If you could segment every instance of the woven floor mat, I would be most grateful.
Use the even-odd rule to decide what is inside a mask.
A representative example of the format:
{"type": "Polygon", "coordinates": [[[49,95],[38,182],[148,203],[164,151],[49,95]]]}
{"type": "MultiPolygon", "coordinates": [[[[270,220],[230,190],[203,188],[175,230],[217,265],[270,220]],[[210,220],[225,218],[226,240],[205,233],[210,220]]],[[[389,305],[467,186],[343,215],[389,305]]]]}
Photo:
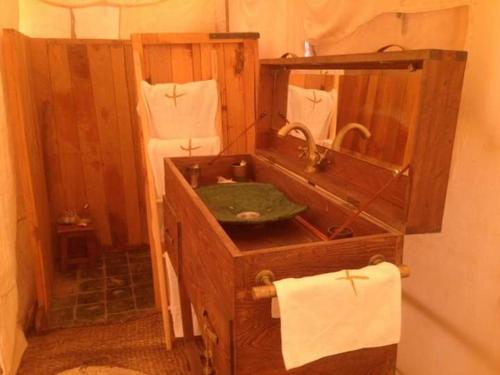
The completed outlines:
{"type": "Polygon", "coordinates": [[[81,366],[111,366],[140,371],[148,375],[189,375],[187,358],[184,352],[182,342],[177,343],[172,351],[166,351],[164,342],[161,316],[158,312],[144,316],[120,323],[82,327],[68,328],[52,331],[47,334],[28,337],[28,348],[24,355],[18,374],[23,375],[54,375],[66,370],[77,368],[81,366]]]}

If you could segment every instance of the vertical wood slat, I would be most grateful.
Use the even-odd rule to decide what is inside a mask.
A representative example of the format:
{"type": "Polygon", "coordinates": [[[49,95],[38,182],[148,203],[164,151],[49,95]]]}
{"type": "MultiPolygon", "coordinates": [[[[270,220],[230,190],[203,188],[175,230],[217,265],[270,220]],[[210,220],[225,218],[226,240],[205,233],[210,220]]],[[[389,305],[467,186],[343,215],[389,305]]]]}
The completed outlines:
{"type": "MultiPolygon", "coordinates": [[[[148,243],[148,235],[146,217],[146,207],[145,196],[144,177],[141,172],[141,166],[144,164],[140,140],[141,138],[141,133],[140,124],[138,120],[138,108],[137,110],[138,96],[136,90],[136,86],[134,68],[132,45],[125,45],[125,64],[127,75],[127,80],[129,100],[130,105],[129,110],[132,129],[133,144],[136,168],[136,178],[138,189],[139,217],[137,220],[139,220],[141,225],[141,239],[140,243],[148,243]]],[[[128,183],[134,183],[132,180],[128,183]]]]}
{"type": "Polygon", "coordinates": [[[179,84],[190,82],[194,80],[193,71],[193,53],[191,45],[187,44],[180,44],[171,46],[172,70],[172,82],[181,83],[179,84]]]}
{"type": "Polygon", "coordinates": [[[71,76],[75,115],[75,124],[78,129],[81,148],[80,156],[83,166],[83,172],[86,184],[87,198],[96,227],[97,234],[103,243],[111,243],[111,233],[110,224],[107,217],[107,204],[104,184],[99,132],[97,126],[97,117],[94,106],[94,100],[93,89],[90,77],[90,70],[86,45],[68,45],[68,57],[71,76]]]}
{"type": "Polygon", "coordinates": [[[129,103],[127,75],[126,71],[124,50],[123,46],[111,46],[111,62],[115,91],[115,100],[120,143],[122,181],[123,185],[128,233],[127,243],[139,243],[141,239],[141,222],[136,219],[140,216],[139,202],[138,198],[139,194],[136,171],[137,167],[135,163],[134,152],[135,151],[133,138],[131,117],[129,110],[131,103],[129,103]]]}
{"type": "Polygon", "coordinates": [[[228,121],[228,113],[226,81],[225,76],[225,68],[224,49],[222,44],[215,44],[214,46],[216,53],[215,61],[216,61],[217,68],[216,75],[217,73],[218,91],[218,97],[220,102],[218,111],[218,117],[220,118],[221,128],[222,141],[221,143],[224,150],[224,154],[227,154],[231,151],[226,150],[229,143],[230,139],[228,128],[229,128],[228,121]]]}
{"type": "Polygon", "coordinates": [[[35,39],[30,42],[34,96],[43,141],[51,212],[53,225],[64,209],[73,208],[78,209],[88,202],[95,222],[100,242],[106,247],[128,247],[144,244],[147,240],[142,182],[137,170],[140,163],[137,145],[136,93],[135,92],[131,46],[127,43],[78,43],[70,41],[35,39]]]}
{"type": "MultiPolygon", "coordinates": [[[[256,92],[256,66],[255,61],[258,61],[257,52],[257,42],[254,40],[245,40],[243,44],[244,48],[244,65],[243,69],[244,101],[244,109],[245,115],[244,128],[250,126],[257,118],[256,108],[257,98],[255,94],[256,92]]],[[[243,152],[252,153],[255,151],[255,134],[256,136],[255,128],[251,128],[246,135],[246,148],[243,152]]]]}
{"type": "Polygon", "coordinates": [[[201,57],[201,45],[199,44],[193,44],[191,45],[192,53],[192,64],[193,80],[198,81],[202,80],[202,76],[201,57]]]}
{"type": "Polygon", "coordinates": [[[49,44],[48,54],[51,80],[52,99],[54,104],[54,113],[55,127],[59,153],[59,160],[62,180],[63,182],[64,202],[63,206],[68,209],[80,209],[87,201],[82,163],[80,157],[80,144],[76,125],[75,112],[67,51],[67,45],[49,44]]]}
{"type": "Polygon", "coordinates": [[[51,210],[51,222],[55,222],[59,213],[63,211],[65,207],[63,186],[61,172],[61,167],[59,161],[60,155],[55,124],[51,85],[50,71],[48,55],[48,41],[41,39],[31,39],[30,41],[32,78],[34,99],[36,104],[41,131],[41,135],[44,153],[47,181],[48,199],[51,210]]]}
{"type": "Polygon", "coordinates": [[[97,116],[97,122],[101,145],[101,153],[104,166],[104,181],[107,203],[108,215],[113,243],[123,247],[127,244],[128,232],[126,221],[125,196],[123,189],[122,163],[120,145],[121,141],[116,108],[115,85],[113,78],[113,71],[111,63],[111,54],[109,45],[89,45],[88,50],[90,66],[91,79],[94,92],[94,104],[97,116]]]}
{"type": "MultiPolygon", "coordinates": [[[[22,68],[21,75],[24,86],[25,112],[28,116],[25,130],[26,142],[31,161],[33,185],[33,197],[35,201],[36,208],[36,223],[31,234],[35,237],[35,241],[39,241],[45,266],[46,283],[47,287],[46,294],[49,298],[51,294],[51,286],[53,282],[53,266],[52,262],[53,258],[52,244],[54,243],[52,236],[51,228],[48,222],[50,219],[50,210],[48,202],[47,183],[45,175],[45,160],[43,150],[43,144],[41,138],[41,127],[36,115],[36,108],[34,101],[32,76],[30,73],[31,52],[29,48],[29,39],[23,36],[19,40],[22,53],[23,63],[19,66],[22,68]]],[[[50,301],[48,301],[46,306],[50,307],[50,301]]],[[[41,322],[42,326],[46,322],[41,322]]]]}
{"type": "Polygon", "coordinates": [[[214,57],[215,52],[213,44],[200,44],[200,53],[201,75],[201,80],[215,79],[214,68],[214,57]]]}
{"type": "Polygon", "coordinates": [[[245,153],[247,148],[246,136],[239,136],[245,129],[245,112],[244,89],[243,81],[244,59],[244,52],[242,44],[224,44],[224,62],[227,111],[227,139],[235,142],[228,148],[228,153],[245,153]]]}
{"type": "Polygon", "coordinates": [[[172,63],[171,46],[165,46],[161,45],[159,46],[154,46],[150,47],[144,51],[144,55],[147,56],[150,75],[150,83],[152,84],[172,82],[172,63]]]}
{"type": "Polygon", "coordinates": [[[42,131],[35,103],[36,98],[32,88],[34,84],[30,71],[31,53],[28,39],[14,30],[5,30],[2,37],[3,63],[6,72],[5,79],[5,96],[8,120],[14,144],[14,151],[17,174],[26,214],[26,220],[28,227],[28,239],[33,256],[35,273],[38,310],[36,328],[41,329],[45,328],[47,323],[47,313],[50,303],[51,287],[53,279],[52,250],[52,240],[50,224],[50,215],[46,187],[44,158],[41,137],[42,131]]]}

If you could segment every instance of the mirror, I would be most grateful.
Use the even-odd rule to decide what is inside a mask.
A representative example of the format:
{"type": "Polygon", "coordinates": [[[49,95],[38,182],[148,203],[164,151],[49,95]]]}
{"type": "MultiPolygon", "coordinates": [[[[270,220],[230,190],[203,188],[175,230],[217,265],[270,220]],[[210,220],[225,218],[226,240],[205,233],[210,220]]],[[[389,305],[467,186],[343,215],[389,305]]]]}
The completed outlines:
{"type": "MultiPolygon", "coordinates": [[[[411,150],[411,141],[420,84],[420,70],[413,71],[405,70],[292,70],[289,74],[286,118],[290,122],[300,122],[307,126],[311,132],[316,143],[369,161],[397,167],[405,165],[408,161],[411,150]]],[[[301,133],[294,131],[289,134],[304,139],[301,133]]]]}

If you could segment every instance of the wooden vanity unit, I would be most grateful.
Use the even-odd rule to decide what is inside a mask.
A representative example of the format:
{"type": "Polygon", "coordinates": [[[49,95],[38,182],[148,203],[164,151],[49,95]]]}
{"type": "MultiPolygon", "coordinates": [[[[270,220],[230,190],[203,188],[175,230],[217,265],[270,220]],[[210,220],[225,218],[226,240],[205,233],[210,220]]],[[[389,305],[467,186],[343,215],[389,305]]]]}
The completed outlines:
{"type": "MultiPolygon", "coordinates": [[[[440,231],[466,58],[466,52],[431,50],[267,60],[261,61],[257,116],[263,116],[256,126],[256,154],[226,155],[214,161],[213,157],[192,157],[165,159],[165,181],[167,195],[164,200],[165,230],[165,245],[179,277],[185,312],[192,302],[213,359],[214,372],[218,375],[334,374],[339,375],[394,374],[397,345],[359,350],[328,357],[287,372],[283,364],[280,342],[280,320],[271,318],[271,299],[254,300],[251,293],[256,284],[256,275],[263,270],[271,270],[277,279],[308,276],[368,265],[373,256],[382,255],[388,261],[401,265],[404,234],[440,231]],[[315,173],[304,173],[305,162],[298,158],[297,147],[306,144],[302,140],[289,136],[283,139],[277,137],[277,129],[285,125],[288,78],[291,69],[322,69],[407,70],[419,75],[419,86],[403,99],[412,102],[404,116],[408,129],[406,151],[410,165],[409,173],[395,180],[352,225],[355,237],[328,241],[328,228],[333,225],[340,225],[358,206],[372,197],[394,175],[394,167],[349,153],[330,151],[326,160],[315,173]],[[220,225],[188,182],[187,168],[197,162],[201,167],[200,185],[215,184],[218,176],[231,177],[231,164],[243,160],[248,163],[250,180],[272,183],[290,199],[309,208],[299,216],[289,221],[255,226],[236,226],[220,225]]],[[[192,330],[192,322],[185,318],[184,327],[189,337],[192,330]]]]}

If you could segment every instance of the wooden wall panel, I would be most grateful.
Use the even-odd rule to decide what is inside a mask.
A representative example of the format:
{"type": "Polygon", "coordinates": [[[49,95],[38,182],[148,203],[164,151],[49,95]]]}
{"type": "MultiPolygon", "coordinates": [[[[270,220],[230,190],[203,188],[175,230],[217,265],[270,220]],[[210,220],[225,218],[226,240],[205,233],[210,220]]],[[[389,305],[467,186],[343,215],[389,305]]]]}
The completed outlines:
{"type": "Polygon", "coordinates": [[[158,83],[172,82],[172,66],[171,61],[172,57],[171,50],[171,46],[156,46],[149,51],[151,53],[145,54],[148,58],[147,62],[150,70],[149,80],[151,84],[158,83]]]}
{"type": "Polygon", "coordinates": [[[120,249],[144,244],[147,240],[145,221],[144,200],[138,167],[140,160],[137,144],[136,98],[133,71],[131,43],[124,41],[80,41],[45,39],[31,39],[30,44],[32,59],[33,85],[38,117],[43,125],[42,135],[46,160],[49,197],[53,224],[64,209],[79,209],[87,202],[90,206],[90,210],[96,225],[99,238],[103,246],[120,249]]]}
{"type": "Polygon", "coordinates": [[[110,224],[104,208],[107,204],[104,188],[104,182],[102,170],[100,140],[96,125],[97,118],[96,113],[93,109],[94,97],[92,84],[90,78],[90,70],[86,45],[74,45],[68,47],[67,51],[70,64],[75,116],[75,124],[78,130],[78,134],[81,141],[81,151],[80,155],[83,168],[83,176],[85,181],[86,191],[86,200],[92,208],[93,217],[99,232],[102,243],[111,243],[111,235],[110,224]]]}
{"type": "Polygon", "coordinates": [[[228,149],[228,154],[241,152],[247,150],[246,137],[238,137],[244,130],[246,126],[245,119],[245,108],[243,78],[244,60],[243,44],[229,43],[223,45],[224,57],[225,84],[226,90],[227,120],[227,141],[235,141],[228,149]]]}
{"type": "Polygon", "coordinates": [[[62,206],[63,200],[55,198],[64,196],[64,192],[62,184],[60,165],[58,160],[59,156],[57,136],[55,126],[53,106],[49,105],[52,100],[52,96],[49,61],[47,52],[47,42],[44,40],[30,40],[33,92],[41,130],[41,135],[45,159],[45,170],[47,181],[50,181],[50,186],[47,187],[49,198],[52,222],[56,218],[54,213],[63,211],[64,207],[62,206]],[[51,164],[51,168],[47,167],[51,164]]]}
{"type": "MultiPolygon", "coordinates": [[[[45,161],[41,139],[44,131],[42,127],[43,123],[38,120],[35,103],[36,99],[32,87],[40,84],[30,73],[30,66],[31,56],[28,39],[16,31],[10,30],[5,30],[3,36],[3,59],[5,70],[5,97],[7,105],[7,112],[10,131],[13,137],[17,176],[25,207],[28,230],[28,240],[33,256],[36,281],[36,288],[38,305],[37,328],[44,328],[46,324],[46,314],[49,308],[51,286],[53,279],[52,246],[53,241],[51,233],[49,204],[47,197],[47,184],[45,172],[45,161]]],[[[43,112],[45,118],[49,117],[47,112],[43,112]]],[[[43,70],[44,66],[39,67],[43,70]]]]}
{"type": "MultiPolygon", "coordinates": [[[[143,161],[143,157],[142,150],[140,146],[140,135],[141,131],[138,116],[138,99],[134,79],[135,81],[134,65],[132,48],[131,44],[125,44],[124,48],[125,66],[127,78],[129,105],[129,109],[131,125],[131,134],[133,141],[132,143],[135,166],[135,180],[137,181],[139,214],[140,220],[138,225],[140,225],[141,241],[143,243],[149,243],[146,217],[145,192],[144,182],[146,178],[142,169],[143,161]]],[[[134,184],[134,180],[129,180],[129,184],[134,184]]]]}
{"type": "Polygon", "coordinates": [[[258,66],[257,41],[252,39],[218,40],[209,40],[198,42],[195,37],[192,44],[186,39],[176,42],[173,38],[163,43],[157,39],[151,44],[145,39],[142,62],[143,78],[153,84],[174,82],[183,83],[200,80],[216,79],[218,83],[219,107],[217,121],[222,137],[222,145],[229,146],[226,153],[230,154],[251,152],[254,148],[255,138],[255,131],[251,131],[239,137],[246,127],[255,122],[256,81],[258,66]]]}
{"type": "MultiPolygon", "coordinates": [[[[243,129],[255,122],[256,82],[258,75],[258,66],[257,41],[242,39],[211,39],[209,34],[147,34],[132,36],[134,64],[137,91],[140,90],[141,79],[153,84],[174,82],[181,83],[193,80],[217,79],[219,106],[216,120],[221,132],[223,146],[232,141],[228,137],[228,111],[234,110],[228,108],[227,95],[240,95],[244,101],[244,116],[237,121],[243,122],[236,125],[243,129]],[[224,44],[231,43],[233,47],[228,49],[229,53],[242,46],[244,51],[242,66],[237,64],[239,71],[233,72],[225,66],[226,58],[224,44]],[[226,84],[226,73],[231,74],[241,89],[237,92],[228,91],[226,84]]],[[[149,117],[144,101],[139,99],[139,131],[138,136],[140,151],[141,176],[144,180],[146,196],[147,225],[153,266],[153,274],[155,285],[157,306],[162,308],[164,328],[167,348],[172,347],[172,338],[165,272],[163,265],[163,244],[158,231],[159,225],[159,215],[154,188],[153,175],[150,165],[147,161],[147,144],[149,140],[149,117]]],[[[244,153],[254,149],[255,131],[248,131],[244,149],[237,151],[244,153]]],[[[235,58],[228,54],[228,62],[235,58]]]]}
{"type": "Polygon", "coordinates": [[[194,80],[193,73],[193,59],[192,44],[180,44],[171,46],[171,57],[172,61],[171,65],[172,69],[172,81],[180,84],[190,82],[194,80]]]}
{"type": "Polygon", "coordinates": [[[123,46],[111,46],[111,59],[113,70],[113,75],[115,90],[115,99],[118,128],[118,133],[120,141],[121,166],[124,190],[126,219],[128,226],[128,232],[127,243],[135,244],[140,243],[142,236],[142,230],[141,221],[137,220],[140,216],[140,212],[139,205],[135,202],[125,198],[127,197],[139,197],[139,191],[137,181],[137,168],[135,156],[136,149],[133,144],[138,140],[134,137],[132,117],[136,117],[135,113],[131,115],[129,108],[134,107],[137,103],[129,101],[129,88],[134,89],[133,81],[129,82],[125,62],[125,50],[123,46]],[[132,181],[132,183],[125,183],[128,181],[132,181]]]}

